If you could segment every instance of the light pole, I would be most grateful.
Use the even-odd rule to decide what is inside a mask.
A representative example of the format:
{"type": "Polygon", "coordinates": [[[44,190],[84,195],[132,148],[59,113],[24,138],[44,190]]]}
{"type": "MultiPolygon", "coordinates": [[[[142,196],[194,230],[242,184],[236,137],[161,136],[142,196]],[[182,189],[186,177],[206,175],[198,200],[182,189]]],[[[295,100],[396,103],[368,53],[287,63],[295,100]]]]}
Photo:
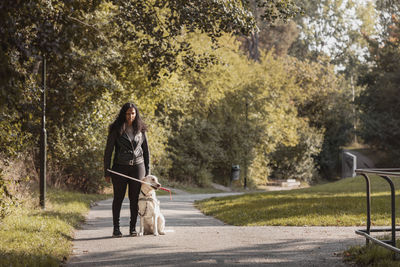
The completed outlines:
{"type": "Polygon", "coordinates": [[[42,126],[40,142],[40,198],[39,202],[42,209],[45,209],[46,182],[46,162],[47,154],[46,150],[47,144],[47,134],[45,126],[45,121],[46,99],[46,59],[43,54],[42,71],[42,126]]]}
{"type": "Polygon", "coordinates": [[[355,89],[353,79],[353,75],[350,76],[350,81],[352,89],[352,96],[353,114],[353,121],[354,139],[354,143],[357,144],[358,144],[357,135],[357,120],[355,106],[355,89]]]}
{"type": "MultiPolygon", "coordinates": [[[[245,147],[246,151],[245,152],[244,172],[244,189],[247,189],[247,183],[248,161],[249,145],[248,147],[249,138],[247,135],[245,143],[246,144],[245,147]]],[[[248,125],[248,98],[246,95],[245,112],[245,119],[246,131],[247,133],[249,128],[248,125]]]]}

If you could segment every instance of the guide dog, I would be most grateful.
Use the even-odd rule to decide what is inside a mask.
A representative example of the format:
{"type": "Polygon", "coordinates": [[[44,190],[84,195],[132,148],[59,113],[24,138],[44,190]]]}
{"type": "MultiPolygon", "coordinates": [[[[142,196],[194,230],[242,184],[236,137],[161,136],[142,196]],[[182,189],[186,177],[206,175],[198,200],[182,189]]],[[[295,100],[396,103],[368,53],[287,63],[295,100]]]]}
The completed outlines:
{"type": "Polygon", "coordinates": [[[165,219],[160,210],[160,202],[157,200],[155,190],[160,189],[161,185],[158,181],[157,176],[149,175],[140,180],[151,184],[151,186],[147,184],[142,183],[138,201],[138,212],[140,216],[140,229],[138,235],[139,236],[150,234],[153,234],[154,236],[163,235],[165,234],[165,219]]]}

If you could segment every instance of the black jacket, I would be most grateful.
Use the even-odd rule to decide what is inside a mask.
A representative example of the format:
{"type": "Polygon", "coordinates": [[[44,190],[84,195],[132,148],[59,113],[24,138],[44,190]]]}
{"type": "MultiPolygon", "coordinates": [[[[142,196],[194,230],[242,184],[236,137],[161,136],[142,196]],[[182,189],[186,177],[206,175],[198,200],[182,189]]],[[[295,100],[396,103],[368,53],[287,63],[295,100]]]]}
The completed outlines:
{"type": "Polygon", "coordinates": [[[106,170],[110,168],[112,155],[114,151],[114,157],[113,164],[128,165],[136,165],[144,163],[146,177],[150,172],[149,163],[150,155],[148,147],[147,139],[145,133],[140,133],[135,136],[134,140],[130,140],[128,135],[124,132],[121,136],[119,132],[115,130],[108,134],[107,142],[104,154],[104,173],[105,177],[110,176],[110,173],[106,170]]]}

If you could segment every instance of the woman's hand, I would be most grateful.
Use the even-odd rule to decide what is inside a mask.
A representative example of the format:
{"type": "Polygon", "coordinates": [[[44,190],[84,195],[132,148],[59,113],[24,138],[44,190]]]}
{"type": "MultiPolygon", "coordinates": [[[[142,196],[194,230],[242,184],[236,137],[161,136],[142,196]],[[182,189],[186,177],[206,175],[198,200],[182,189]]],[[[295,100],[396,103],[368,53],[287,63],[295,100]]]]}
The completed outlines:
{"type": "Polygon", "coordinates": [[[111,177],[107,176],[106,178],[105,176],[105,179],[107,183],[111,183],[111,177]]]}

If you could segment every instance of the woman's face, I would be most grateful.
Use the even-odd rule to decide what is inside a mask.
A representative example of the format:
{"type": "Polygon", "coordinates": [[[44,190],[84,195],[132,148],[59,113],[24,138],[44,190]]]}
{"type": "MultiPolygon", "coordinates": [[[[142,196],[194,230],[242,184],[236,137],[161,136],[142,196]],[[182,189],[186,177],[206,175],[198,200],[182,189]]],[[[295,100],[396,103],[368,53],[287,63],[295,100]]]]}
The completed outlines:
{"type": "Polygon", "coordinates": [[[129,108],[126,112],[126,123],[127,121],[128,125],[132,125],[132,124],[136,117],[136,112],[134,108],[129,108]]]}

